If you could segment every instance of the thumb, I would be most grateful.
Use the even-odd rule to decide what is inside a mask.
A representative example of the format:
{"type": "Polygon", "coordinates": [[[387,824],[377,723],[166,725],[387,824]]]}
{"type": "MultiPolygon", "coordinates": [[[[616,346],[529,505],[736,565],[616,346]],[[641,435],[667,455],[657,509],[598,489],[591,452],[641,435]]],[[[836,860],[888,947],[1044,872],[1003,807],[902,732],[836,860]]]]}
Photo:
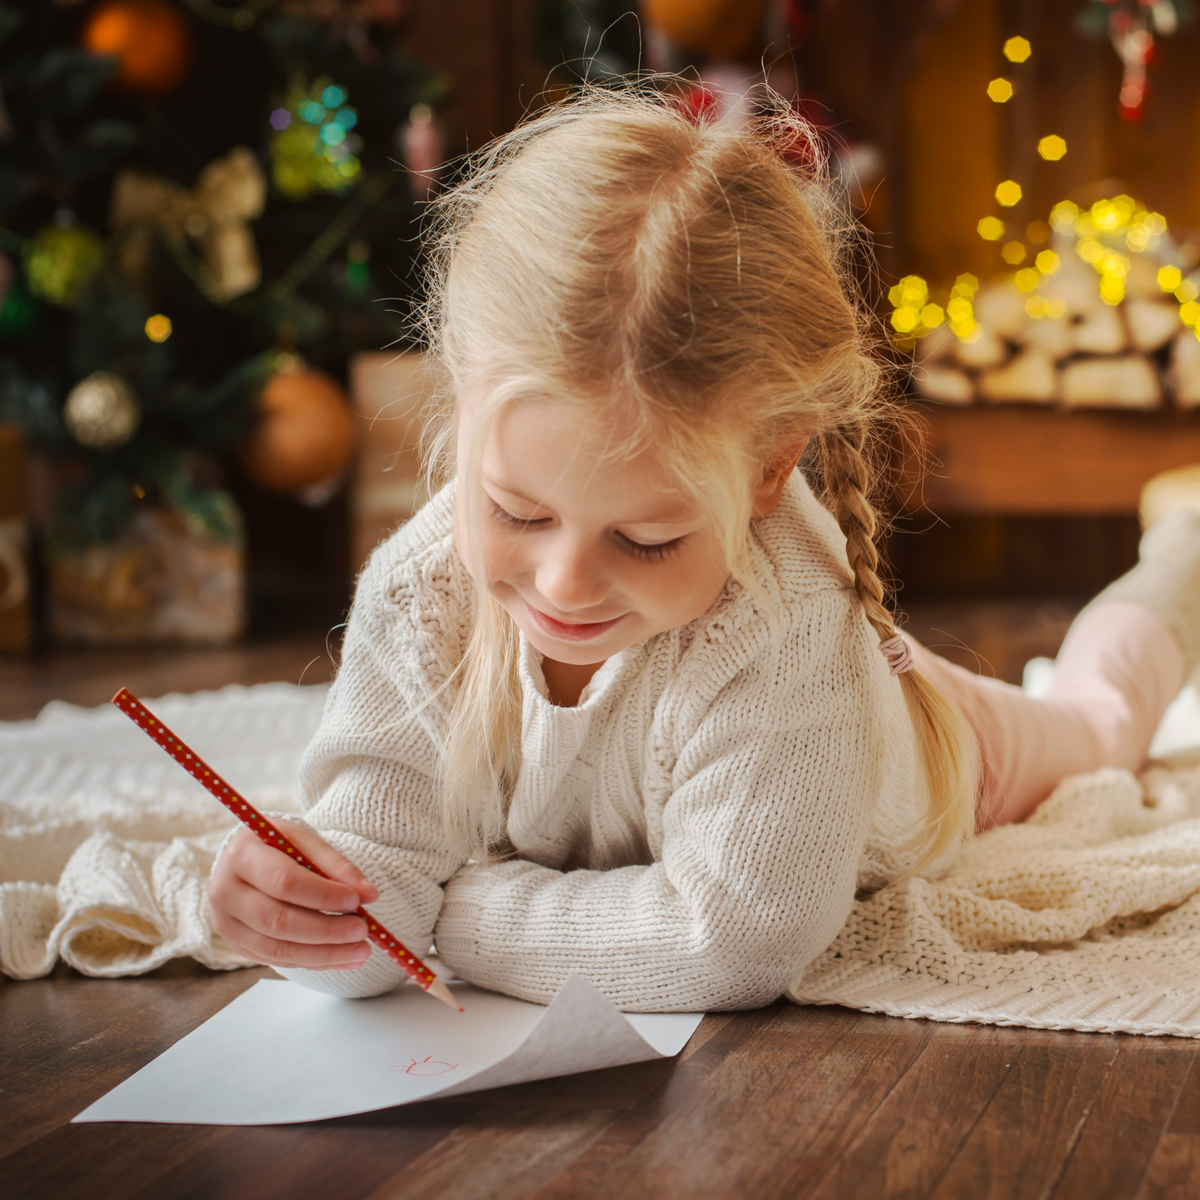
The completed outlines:
{"type": "Polygon", "coordinates": [[[330,879],[347,886],[357,893],[362,904],[369,904],[379,899],[378,890],[354,864],[313,831],[289,822],[282,822],[285,835],[330,879]]]}

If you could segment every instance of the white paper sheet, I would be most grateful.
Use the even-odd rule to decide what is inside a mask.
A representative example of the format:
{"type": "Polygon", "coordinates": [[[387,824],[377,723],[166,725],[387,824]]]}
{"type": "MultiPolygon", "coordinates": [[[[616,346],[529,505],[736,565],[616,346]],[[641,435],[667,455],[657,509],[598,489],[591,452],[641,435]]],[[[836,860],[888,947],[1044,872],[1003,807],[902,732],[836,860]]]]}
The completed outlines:
{"type": "Polygon", "coordinates": [[[262,980],[193,1032],[76,1117],[75,1122],[127,1121],[232,1125],[261,1125],[312,1121],[365,1112],[426,1099],[664,1057],[680,1053],[704,1014],[623,1014],[583,976],[571,975],[547,1008],[455,983],[450,984],[465,1011],[458,1014],[410,986],[370,1000],[346,1000],[314,992],[290,982],[262,980]]]}

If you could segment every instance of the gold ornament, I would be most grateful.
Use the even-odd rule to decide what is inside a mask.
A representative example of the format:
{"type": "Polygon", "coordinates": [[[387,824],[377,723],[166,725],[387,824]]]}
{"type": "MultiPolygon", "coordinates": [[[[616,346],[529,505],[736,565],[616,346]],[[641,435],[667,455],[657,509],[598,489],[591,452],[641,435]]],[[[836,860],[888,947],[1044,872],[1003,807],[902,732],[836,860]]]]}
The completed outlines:
{"type": "Polygon", "coordinates": [[[252,151],[242,145],[205,167],[192,191],[152,173],[131,169],[119,172],[114,181],[109,222],[114,231],[137,225],[159,227],[168,238],[181,243],[187,237],[195,241],[212,279],[213,298],[223,302],[255,289],[261,280],[261,269],[249,222],[262,214],[266,195],[266,179],[252,151]]]}
{"type": "Polygon", "coordinates": [[[118,376],[104,371],[96,371],[75,385],[68,395],[63,414],[69,432],[80,445],[96,450],[111,451],[128,442],[137,428],[140,418],[140,410],[133,392],[125,381],[118,376]]]}

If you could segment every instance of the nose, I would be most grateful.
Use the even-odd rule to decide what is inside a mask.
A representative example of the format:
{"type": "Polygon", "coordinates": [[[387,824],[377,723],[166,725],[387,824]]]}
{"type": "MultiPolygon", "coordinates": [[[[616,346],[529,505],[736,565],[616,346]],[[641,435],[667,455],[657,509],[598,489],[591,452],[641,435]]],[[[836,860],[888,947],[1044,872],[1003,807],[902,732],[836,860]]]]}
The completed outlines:
{"type": "Polygon", "coordinates": [[[535,575],[535,585],[540,595],[562,615],[575,614],[600,605],[606,598],[610,588],[597,551],[575,540],[564,539],[546,547],[546,554],[539,563],[535,575]]]}

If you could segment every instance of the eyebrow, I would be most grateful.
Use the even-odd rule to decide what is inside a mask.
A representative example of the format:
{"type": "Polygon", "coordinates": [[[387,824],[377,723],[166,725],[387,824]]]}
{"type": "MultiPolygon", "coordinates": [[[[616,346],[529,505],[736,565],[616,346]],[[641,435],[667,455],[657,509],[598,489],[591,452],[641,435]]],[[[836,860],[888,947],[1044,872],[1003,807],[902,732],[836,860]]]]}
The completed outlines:
{"type": "MultiPolygon", "coordinates": [[[[647,526],[652,527],[661,526],[665,527],[688,524],[694,517],[690,514],[673,518],[658,512],[652,516],[636,518],[624,517],[611,523],[615,525],[647,526]]],[[[545,501],[534,499],[516,488],[507,485],[497,480],[485,478],[483,482],[495,489],[528,503],[536,509],[544,506],[545,501]]]]}

